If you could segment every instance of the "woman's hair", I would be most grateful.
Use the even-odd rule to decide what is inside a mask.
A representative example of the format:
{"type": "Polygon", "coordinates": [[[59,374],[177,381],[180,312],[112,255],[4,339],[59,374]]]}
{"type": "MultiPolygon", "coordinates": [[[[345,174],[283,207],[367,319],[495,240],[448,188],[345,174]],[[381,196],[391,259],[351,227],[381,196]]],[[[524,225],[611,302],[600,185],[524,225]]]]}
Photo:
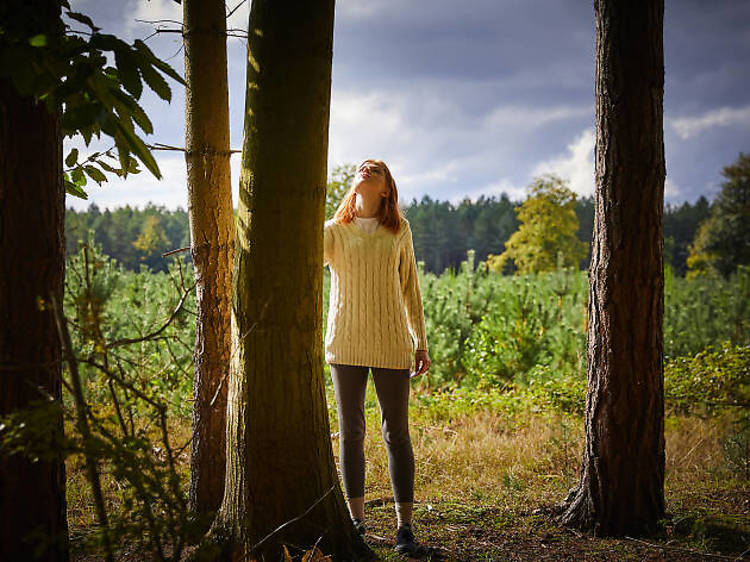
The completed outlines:
{"type": "MultiPolygon", "coordinates": [[[[398,203],[398,193],[396,184],[387,166],[383,161],[374,159],[366,159],[358,166],[357,171],[366,165],[371,168],[377,168],[383,173],[388,193],[387,197],[383,198],[376,214],[379,223],[397,234],[401,225],[401,215],[398,203]]],[[[353,182],[342,199],[333,217],[334,221],[340,224],[352,222],[356,216],[355,204],[356,200],[356,195],[353,182]]]]}

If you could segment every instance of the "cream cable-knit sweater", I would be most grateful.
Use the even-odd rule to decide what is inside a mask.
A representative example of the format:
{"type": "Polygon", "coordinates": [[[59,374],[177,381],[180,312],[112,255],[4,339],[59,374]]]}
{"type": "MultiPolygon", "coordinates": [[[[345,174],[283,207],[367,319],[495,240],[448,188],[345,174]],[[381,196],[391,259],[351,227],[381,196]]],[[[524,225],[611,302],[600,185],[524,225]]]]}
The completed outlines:
{"type": "Polygon", "coordinates": [[[414,351],[412,335],[416,341],[416,349],[427,349],[425,322],[413,246],[412,234],[408,221],[404,218],[397,234],[380,225],[374,232],[366,232],[354,223],[338,224],[331,219],[324,224],[324,265],[328,263],[331,273],[330,297],[325,342],[325,360],[329,363],[403,369],[412,367],[414,351]]]}

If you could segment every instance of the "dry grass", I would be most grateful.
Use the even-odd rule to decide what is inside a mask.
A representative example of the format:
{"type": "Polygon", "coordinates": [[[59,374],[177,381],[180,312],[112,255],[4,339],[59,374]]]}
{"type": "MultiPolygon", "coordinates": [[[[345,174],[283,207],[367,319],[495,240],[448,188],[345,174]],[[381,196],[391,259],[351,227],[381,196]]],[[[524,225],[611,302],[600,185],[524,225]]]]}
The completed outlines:
{"type": "MultiPolygon", "coordinates": [[[[536,413],[513,420],[492,411],[457,416],[440,423],[418,406],[411,409],[411,432],[416,464],[415,517],[419,539],[442,549],[454,560],[523,560],[540,559],[625,560],[630,559],[701,560],[703,555],[650,547],[633,541],[588,538],[560,528],[550,520],[534,512],[535,508],[559,502],[577,481],[584,440],[583,419],[555,413],[536,413]]],[[[728,417],[704,419],[668,417],[666,425],[666,486],[667,512],[677,517],[662,540],[648,539],[675,548],[731,553],[735,555],[750,543],[750,498],[747,481],[728,464],[721,444],[731,427],[728,417]]],[[[385,560],[394,559],[388,542],[394,538],[395,517],[385,449],[380,431],[380,416],[372,386],[368,386],[366,415],[366,512],[373,546],[385,560]]],[[[69,520],[72,535],[81,535],[92,527],[94,516],[81,459],[71,458],[67,464],[69,520]]],[[[190,420],[174,420],[171,429],[174,442],[182,445],[190,436],[190,420]]],[[[103,482],[110,509],[118,509],[114,480],[105,473],[103,482]]],[[[181,473],[186,483],[189,476],[188,451],[181,457],[181,473]]],[[[332,433],[338,431],[332,400],[329,406],[332,433]]],[[[333,449],[337,458],[338,444],[334,436],[333,449]]]]}

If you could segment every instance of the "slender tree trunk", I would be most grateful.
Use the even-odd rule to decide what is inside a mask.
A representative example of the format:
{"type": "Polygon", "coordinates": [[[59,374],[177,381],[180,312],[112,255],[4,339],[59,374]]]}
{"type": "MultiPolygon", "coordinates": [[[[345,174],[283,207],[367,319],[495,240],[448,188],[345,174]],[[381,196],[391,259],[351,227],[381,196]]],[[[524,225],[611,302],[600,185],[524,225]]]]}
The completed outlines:
{"type": "Polygon", "coordinates": [[[233,258],[234,224],[231,195],[229,119],[228,100],[225,3],[221,0],[183,0],[186,92],[186,153],[189,215],[196,283],[197,312],[194,366],[193,440],[191,446],[191,476],[189,495],[191,508],[203,521],[203,529],[207,528],[223,497],[225,469],[226,403],[231,345],[231,266],[233,258]]]}
{"type": "MultiPolygon", "coordinates": [[[[65,195],[62,177],[62,138],[58,116],[50,113],[44,105],[29,97],[20,97],[9,81],[0,80],[0,416],[33,408],[35,400],[50,404],[51,399],[61,406],[61,351],[50,296],[62,302],[64,266],[64,207],[65,195]]],[[[32,462],[28,457],[0,452],[0,560],[29,560],[68,561],[68,539],[65,490],[65,470],[62,456],[32,462]],[[38,558],[34,557],[35,547],[45,544],[38,558]]],[[[59,443],[63,430],[62,410],[60,406],[48,431],[58,434],[52,443],[59,443]]]]}
{"type": "Polygon", "coordinates": [[[561,523],[593,531],[596,536],[651,533],[664,513],[664,467],[663,344],[663,190],[665,174],[662,111],[664,75],[663,50],[663,0],[595,0],[596,28],[596,174],[595,217],[588,311],[588,389],[585,414],[586,436],[580,482],[562,503],[561,523]]]}
{"type": "Polygon", "coordinates": [[[256,0],[252,3],[249,25],[249,49],[243,154],[234,277],[232,324],[235,349],[231,369],[228,405],[227,477],[224,500],[206,544],[223,543],[223,555],[213,554],[215,558],[238,560],[247,554],[268,560],[278,560],[282,543],[308,549],[315,544],[338,560],[372,559],[373,555],[351,523],[338,480],[331,444],[323,377],[322,334],[322,252],[331,75],[334,1],[256,0]],[[289,521],[288,525],[265,540],[268,534],[289,521]]]}

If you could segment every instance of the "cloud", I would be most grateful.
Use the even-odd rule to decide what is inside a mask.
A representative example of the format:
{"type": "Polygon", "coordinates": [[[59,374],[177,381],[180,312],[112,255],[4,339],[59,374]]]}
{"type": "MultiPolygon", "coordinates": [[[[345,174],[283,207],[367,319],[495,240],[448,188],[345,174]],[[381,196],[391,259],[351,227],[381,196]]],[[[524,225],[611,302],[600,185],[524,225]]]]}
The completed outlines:
{"type": "Polygon", "coordinates": [[[454,196],[450,198],[450,202],[454,205],[459,204],[463,199],[468,198],[475,203],[481,196],[498,198],[503,194],[507,195],[510,200],[518,202],[525,200],[527,195],[525,186],[520,186],[513,184],[509,179],[500,179],[499,181],[489,184],[463,194],[454,196]]]}
{"type": "Polygon", "coordinates": [[[141,32],[146,31],[153,31],[156,27],[167,28],[171,29],[180,27],[180,25],[169,21],[157,24],[143,23],[134,20],[146,20],[150,21],[167,20],[173,20],[177,22],[182,22],[182,6],[173,0],[154,0],[144,1],[140,0],[130,6],[132,11],[125,17],[125,29],[126,33],[136,35],[141,32]]]}
{"type": "Polygon", "coordinates": [[[664,199],[670,198],[672,199],[678,196],[681,192],[677,185],[676,185],[669,177],[665,178],[664,193],[664,199]]]}
{"type": "Polygon", "coordinates": [[[521,128],[536,128],[557,121],[563,121],[593,115],[594,108],[590,106],[556,106],[546,108],[540,107],[529,107],[509,105],[504,105],[493,110],[484,120],[485,125],[492,128],[516,127],[521,128]]]}
{"type": "Polygon", "coordinates": [[[694,137],[706,129],[725,126],[736,126],[745,127],[750,126],[750,106],[746,106],[738,108],[723,107],[707,111],[700,115],[676,118],[669,120],[670,124],[675,130],[680,138],[684,140],[694,137]]]}
{"type": "Polygon", "coordinates": [[[563,178],[569,180],[571,189],[579,195],[584,196],[594,195],[594,164],[593,160],[594,134],[592,129],[584,129],[567,147],[566,153],[542,162],[533,167],[532,175],[536,176],[548,173],[553,173],[563,178]]]}

